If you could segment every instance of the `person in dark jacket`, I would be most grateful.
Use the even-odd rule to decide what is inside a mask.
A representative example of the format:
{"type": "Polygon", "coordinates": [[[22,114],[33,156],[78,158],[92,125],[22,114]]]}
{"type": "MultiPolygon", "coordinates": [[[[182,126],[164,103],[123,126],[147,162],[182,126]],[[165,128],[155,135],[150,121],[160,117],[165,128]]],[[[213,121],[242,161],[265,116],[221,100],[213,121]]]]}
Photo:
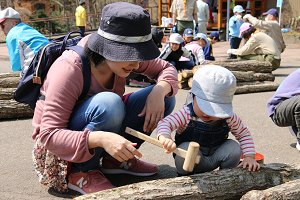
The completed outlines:
{"type": "Polygon", "coordinates": [[[209,36],[207,39],[207,41],[210,45],[208,47],[204,47],[203,50],[205,56],[205,60],[210,60],[214,61],[215,59],[215,57],[213,55],[213,49],[212,45],[216,43],[218,40],[219,42],[219,33],[217,31],[213,31],[209,36]]]}

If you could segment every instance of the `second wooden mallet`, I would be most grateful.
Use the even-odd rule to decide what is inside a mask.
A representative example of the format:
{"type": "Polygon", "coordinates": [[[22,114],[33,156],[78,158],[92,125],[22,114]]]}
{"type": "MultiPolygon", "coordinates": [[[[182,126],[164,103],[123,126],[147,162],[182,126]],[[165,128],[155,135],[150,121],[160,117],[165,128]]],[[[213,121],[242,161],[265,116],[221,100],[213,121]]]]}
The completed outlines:
{"type": "MultiPolygon", "coordinates": [[[[198,153],[200,146],[198,143],[194,142],[190,142],[189,146],[187,151],[184,150],[180,148],[177,148],[174,150],[172,152],[184,158],[185,158],[184,165],[183,163],[183,168],[185,171],[192,172],[194,168],[195,163],[199,164],[201,158],[198,154],[198,153]]],[[[160,141],[156,139],[137,131],[128,127],[126,127],[125,132],[140,139],[144,140],[159,147],[163,148],[163,146],[160,141]]]]}

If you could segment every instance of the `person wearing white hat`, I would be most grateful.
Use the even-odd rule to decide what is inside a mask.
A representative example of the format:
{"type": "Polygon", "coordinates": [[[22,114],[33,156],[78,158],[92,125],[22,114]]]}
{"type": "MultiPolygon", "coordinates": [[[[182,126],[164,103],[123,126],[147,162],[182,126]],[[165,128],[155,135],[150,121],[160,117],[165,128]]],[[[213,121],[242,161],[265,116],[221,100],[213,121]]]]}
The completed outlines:
{"type": "MultiPolygon", "coordinates": [[[[197,57],[198,61],[197,65],[202,65],[207,64],[207,60],[206,62],[205,57],[203,50],[204,47],[208,47],[209,45],[208,41],[207,43],[207,38],[205,34],[201,33],[197,33],[194,37],[192,42],[191,42],[186,45],[185,46],[186,49],[194,53],[197,57]]],[[[179,59],[182,60],[184,60],[184,58],[179,59]]]]}
{"type": "Polygon", "coordinates": [[[21,18],[18,12],[12,8],[8,7],[0,12],[0,25],[2,30],[6,36],[6,44],[8,49],[10,62],[11,62],[11,67],[13,71],[20,71],[28,68],[34,56],[38,52],[39,48],[49,43],[49,40],[43,35],[35,29],[21,22],[21,18]]]}
{"type": "Polygon", "coordinates": [[[167,44],[161,53],[159,57],[160,59],[165,60],[169,62],[173,65],[174,65],[177,70],[190,69],[192,69],[198,62],[196,55],[193,52],[189,51],[184,47],[182,47],[182,36],[178,33],[172,33],[170,36],[169,40],[169,44],[167,44]],[[181,60],[180,60],[181,57],[185,57],[187,59],[183,61],[181,60]]]}
{"type": "MultiPolygon", "coordinates": [[[[239,36],[240,32],[239,31],[240,27],[244,22],[242,18],[242,15],[245,11],[241,5],[237,5],[233,8],[233,12],[235,14],[230,18],[229,23],[229,37],[230,45],[231,49],[238,49],[241,42],[241,37],[239,36]]],[[[230,57],[230,59],[236,59],[237,57],[238,56],[232,54],[228,57],[230,57]]]]}
{"type": "Polygon", "coordinates": [[[233,112],[232,103],[233,98],[236,88],[236,78],[229,70],[223,67],[214,65],[207,65],[197,70],[193,77],[192,89],[188,92],[185,104],[182,109],[166,117],[159,122],[157,128],[157,136],[164,147],[166,153],[169,153],[177,147],[187,150],[190,142],[193,141],[200,144],[200,149],[198,153],[201,158],[200,163],[196,164],[192,173],[183,170],[184,158],[174,155],[176,168],[179,175],[186,175],[211,171],[219,167],[222,169],[238,167],[248,168],[249,171],[259,170],[260,166],[255,160],[255,149],[253,140],[249,130],[243,123],[236,113],[233,112]],[[228,132],[231,132],[239,143],[231,139],[228,139],[228,132]],[[172,140],[171,133],[176,129],[175,141],[172,140]],[[241,156],[241,150],[245,158],[239,165],[241,156]]]}

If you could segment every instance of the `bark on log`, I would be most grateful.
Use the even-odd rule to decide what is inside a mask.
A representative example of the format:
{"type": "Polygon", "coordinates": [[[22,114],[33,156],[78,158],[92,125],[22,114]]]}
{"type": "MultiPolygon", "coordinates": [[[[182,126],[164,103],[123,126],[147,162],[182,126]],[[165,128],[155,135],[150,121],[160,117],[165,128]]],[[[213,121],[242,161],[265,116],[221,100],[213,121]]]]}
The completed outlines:
{"type": "Polygon", "coordinates": [[[298,200],[300,199],[300,178],[296,180],[290,181],[286,183],[261,191],[257,190],[253,190],[248,192],[243,196],[242,196],[241,200],[277,200],[281,199],[298,200]]]}
{"type": "Polygon", "coordinates": [[[193,70],[190,70],[186,69],[182,71],[182,76],[185,78],[189,78],[193,76],[193,70]]]}
{"type": "Polygon", "coordinates": [[[13,95],[16,89],[17,88],[0,88],[0,100],[8,100],[13,99],[13,95]]]}
{"type": "Polygon", "coordinates": [[[271,73],[256,73],[253,71],[243,72],[245,71],[231,71],[235,76],[237,80],[237,82],[255,81],[273,81],[275,80],[275,76],[271,73]]]}
{"type": "MultiPolygon", "coordinates": [[[[210,64],[219,65],[228,69],[231,71],[251,71],[258,72],[271,73],[273,69],[272,68],[272,64],[269,62],[262,62],[254,60],[248,60],[246,61],[211,61],[210,64]]],[[[193,68],[193,73],[195,73],[194,69],[193,68]]],[[[200,66],[201,68],[201,65],[200,66]]]]}
{"type": "Polygon", "coordinates": [[[20,77],[20,71],[16,71],[16,72],[5,73],[1,73],[0,75],[0,79],[4,78],[13,77],[20,77]]]}
{"type": "Polygon", "coordinates": [[[0,119],[4,119],[19,118],[30,118],[33,116],[33,112],[34,112],[27,104],[19,103],[14,100],[0,100],[0,119]]]}
{"type": "Polygon", "coordinates": [[[0,88],[14,88],[18,87],[19,82],[21,79],[20,75],[19,77],[13,77],[1,78],[0,81],[0,88]]]}
{"type": "Polygon", "coordinates": [[[178,82],[178,88],[181,89],[188,88],[188,82],[186,81],[180,81],[182,82],[178,82]]]}
{"type": "Polygon", "coordinates": [[[237,88],[235,94],[247,93],[256,92],[270,91],[274,91],[277,90],[277,89],[280,84],[272,82],[266,81],[258,81],[254,82],[241,82],[237,83],[237,88]]]}
{"type": "Polygon", "coordinates": [[[191,200],[198,199],[196,200],[207,199],[223,200],[230,199],[240,199],[242,195],[251,190],[261,190],[279,185],[289,181],[299,179],[300,177],[300,165],[288,165],[280,163],[272,163],[274,164],[261,165],[261,170],[254,172],[250,172],[244,169],[240,168],[226,169],[189,176],[149,181],[128,185],[112,189],[89,194],[75,198],[75,200],[96,199],[104,199],[108,200],[121,199],[167,199],[178,200],[187,199],[191,200]]]}

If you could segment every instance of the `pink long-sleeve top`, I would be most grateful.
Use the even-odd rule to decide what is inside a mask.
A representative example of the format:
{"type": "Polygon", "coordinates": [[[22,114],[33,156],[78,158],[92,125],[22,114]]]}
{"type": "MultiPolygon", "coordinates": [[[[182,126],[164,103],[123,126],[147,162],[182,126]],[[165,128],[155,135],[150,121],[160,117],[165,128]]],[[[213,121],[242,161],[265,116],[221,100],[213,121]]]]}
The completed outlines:
{"type": "MultiPolygon", "coordinates": [[[[187,127],[191,119],[192,120],[196,121],[200,119],[198,117],[190,116],[190,111],[188,107],[184,104],[183,108],[176,112],[166,117],[159,122],[157,128],[157,137],[162,134],[166,134],[171,135],[171,132],[175,130],[176,129],[176,134],[181,134],[187,127]]],[[[236,113],[233,112],[232,116],[228,118],[225,119],[230,129],[230,131],[235,137],[239,142],[243,153],[243,155],[252,154],[256,154],[253,140],[249,130],[248,129],[236,113]]]]}
{"type": "MultiPolygon", "coordinates": [[[[84,162],[92,158],[94,151],[88,148],[88,136],[91,131],[87,129],[83,131],[76,131],[67,129],[70,116],[74,107],[78,103],[77,101],[83,89],[83,77],[80,57],[77,53],[71,50],[67,50],[53,63],[39,92],[46,97],[44,101],[39,99],[37,102],[32,123],[34,128],[32,137],[35,142],[39,137],[42,144],[50,151],[54,154],[65,160],[73,162],[84,162]]],[[[167,62],[160,59],[153,59],[155,60],[141,62],[139,69],[133,71],[147,76],[158,81],[166,81],[172,86],[172,91],[166,97],[173,97],[178,91],[177,71],[173,66],[167,62]]],[[[91,73],[91,81],[90,88],[87,95],[84,100],[85,100],[100,92],[108,91],[113,92],[123,97],[125,86],[125,78],[115,75],[113,89],[106,89],[98,83],[95,77],[91,73]]],[[[88,39],[89,35],[79,41],[78,45],[84,47],[88,39]]]]}

